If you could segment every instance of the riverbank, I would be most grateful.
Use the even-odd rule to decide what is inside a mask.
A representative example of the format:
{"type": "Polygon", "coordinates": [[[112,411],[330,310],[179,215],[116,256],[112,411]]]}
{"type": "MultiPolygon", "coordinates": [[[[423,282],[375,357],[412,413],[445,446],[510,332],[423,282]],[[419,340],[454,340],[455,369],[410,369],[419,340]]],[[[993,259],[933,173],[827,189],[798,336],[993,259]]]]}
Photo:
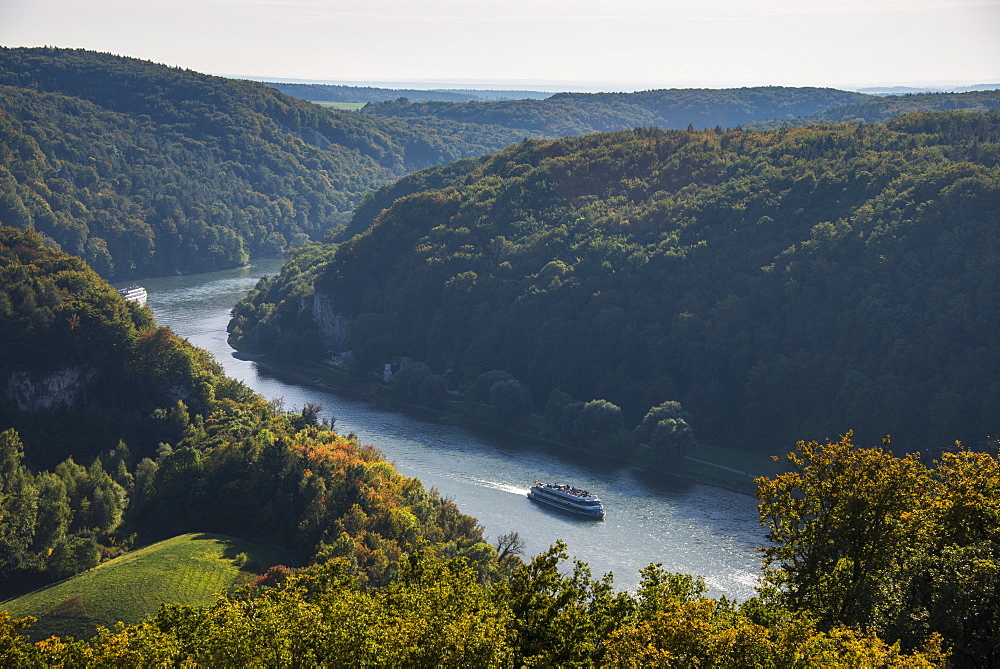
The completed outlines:
{"type": "MultiPolygon", "coordinates": [[[[595,574],[615,573],[615,588],[635,591],[641,583],[640,570],[651,563],[662,563],[669,571],[704,575],[713,593],[740,600],[752,597],[759,572],[759,556],[755,549],[765,541],[759,525],[755,498],[718,487],[701,485],[566,449],[505,435],[494,427],[468,429],[454,425],[464,420],[447,405],[442,413],[383,403],[370,385],[345,387],[318,366],[288,367],[287,383],[277,376],[280,360],[267,360],[276,373],[234,357],[226,333],[233,305],[255,285],[261,275],[272,275],[281,270],[278,261],[265,261],[248,269],[149,281],[150,302],[158,322],[215,356],[230,378],[243,382],[254,391],[291,409],[320,401],[325,406],[319,417],[335,417],[338,431],[356,433],[364,442],[377,446],[403,475],[419,479],[427,489],[433,488],[479,522],[490,541],[516,530],[525,543],[525,555],[541,554],[557,540],[565,540],[572,556],[588,563],[595,574]],[[524,496],[533,480],[563,481],[600,493],[609,515],[597,524],[533,504],[524,496]],[[340,392],[326,392],[325,387],[341,386],[340,392]]],[[[735,460],[704,459],[754,472],[735,460]]],[[[489,407],[479,407],[483,418],[493,418],[489,407]]]]}
{"type": "Polygon", "coordinates": [[[407,412],[418,412],[437,421],[488,430],[581,453],[604,457],[670,477],[727,489],[739,493],[752,496],[756,493],[755,477],[774,476],[782,470],[769,455],[701,443],[684,458],[677,470],[666,471],[636,460],[602,451],[583,448],[557,440],[542,434],[513,429],[482,418],[483,408],[460,401],[449,402],[443,407],[432,407],[404,402],[390,396],[391,389],[383,384],[351,382],[343,372],[323,363],[305,363],[276,360],[273,356],[246,354],[234,351],[234,358],[253,362],[275,378],[302,386],[309,386],[353,399],[374,403],[392,410],[407,412]]]}

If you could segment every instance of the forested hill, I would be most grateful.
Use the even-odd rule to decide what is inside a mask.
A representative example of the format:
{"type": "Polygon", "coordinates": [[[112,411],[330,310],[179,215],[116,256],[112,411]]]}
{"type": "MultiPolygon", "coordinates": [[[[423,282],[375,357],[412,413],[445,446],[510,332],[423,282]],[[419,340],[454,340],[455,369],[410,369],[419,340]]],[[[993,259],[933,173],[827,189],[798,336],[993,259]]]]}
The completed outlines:
{"type": "Polygon", "coordinates": [[[833,107],[861,101],[871,97],[863,94],[826,88],[759,87],[734,89],[672,89],[627,93],[558,93],[544,100],[525,100],[469,103],[447,102],[411,103],[399,100],[368,104],[363,110],[366,114],[403,117],[429,117],[475,123],[493,123],[553,137],[654,126],[669,129],[682,129],[692,125],[697,128],[716,127],[730,128],[752,122],[796,119],[833,107]]]}
{"type": "Polygon", "coordinates": [[[173,535],[189,549],[144,551],[27,598],[0,604],[0,666],[266,665],[371,666],[654,666],[675,657],[700,666],[743,666],[750,657],[763,666],[973,667],[998,660],[997,599],[991,596],[996,577],[1000,467],[995,456],[964,451],[929,465],[874,449],[856,449],[849,439],[823,445],[802,443],[789,459],[796,471],[759,484],[760,519],[769,529],[762,594],[743,603],[708,598],[703,579],[647,566],[636,593],[615,591],[612,573],[597,578],[559,542],[526,563],[519,558],[523,545],[516,533],[496,538],[497,548],[483,542],[482,528],[447,499],[396,472],[377,450],[318,421],[318,406],[285,414],[238,382],[225,378],[207,356],[153,323],[149,310],[127,303],[80,260],[46,247],[30,232],[0,226],[0,382],[4,427],[11,413],[35,415],[0,433],[0,599],[88,569],[146,542],[173,535]],[[295,568],[276,565],[263,574],[235,541],[223,555],[196,543],[217,544],[216,532],[285,548],[295,568]],[[216,591],[218,570],[249,582],[204,607],[170,604],[169,582],[186,599],[216,591]],[[97,619],[128,620],[145,597],[167,599],[156,615],[136,625],[86,631],[97,619]],[[108,438],[96,454],[86,441],[100,420],[108,438]],[[160,585],[125,594],[121,585],[138,580],[160,585]],[[70,454],[52,468],[39,463],[58,449],[70,454]],[[19,400],[46,397],[56,402],[48,407],[19,400]],[[69,628],[78,640],[50,636],[69,628]],[[39,617],[12,618],[5,608],[39,617]],[[144,429],[126,435],[123,421],[144,429]],[[75,382],[63,372],[76,367],[75,382]]]}
{"type": "Polygon", "coordinates": [[[457,101],[526,99],[524,98],[542,99],[550,97],[552,93],[532,91],[505,90],[455,89],[436,89],[432,90],[414,89],[399,89],[364,86],[329,84],[274,82],[264,82],[269,86],[273,87],[288,95],[313,102],[368,102],[397,100],[402,97],[414,102],[431,101],[457,101]]]}
{"type": "Polygon", "coordinates": [[[969,443],[1000,432],[1000,344],[996,334],[1000,310],[1000,259],[996,225],[1000,211],[1000,114],[951,113],[902,116],[885,125],[814,126],[767,132],[636,130],[551,141],[527,141],[496,155],[414,173],[361,204],[352,225],[365,233],[317,257],[312,269],[295,266],[238,305],[231,328],[236,346],[267,352],[288,332],[309,332],[300,300],[313,300],[312,287],[349,328],[346,342],[359,364],[375,365],[402,354],[427,363],[435,373],[460,367],[469,380],[490,369],[503,369],[529,388],[537,410],[558,390],[582,401],[601,398],[622,407],[628,425],[665,400],[680,400],[704,441],[781,450],[800,438],[823,438],[853,429],[868,443],[890,433],[903,450],[945,447],[957,438],[969,443]]]}
{"type": "MultiPolygon", "coordinates": [[[[78,258],[47,248],[35,233],[0,226],[0,599],[89,568],[131,546],[186,532],[214,532],[260,539],[287,549],[300,563],[340,561],[360,584],[377,585],[392,579],[404,554],[417,550],[466,556],[482,571],[495,567],[496,552],[481,541],[483,528],[417,480],[400,476],[374,447],[361,445],[354,435],[339,436],[319,420],[319,406],[303,406],[300,412],[284,413],[239,382],[227,378],[210,356],[156,324],[149,310],[127,302],[78,258]]],[[[12,664],[5,648],[0,649],[0,665],[12,664]]],[[[10,633],[0,613],[0,635],[10,633]]]]}
{"type": "Polygon", "coordinates": [[[326,231],[344,222],[359,196],[414,169],[493,151],[523,138],[523,133],[492,126],[469,126],[434,119],[392,120],[326,110],[283,94],[263,84],[219,78],[139,60],[80,50],[0,48],[0,223],[35,230],[62,249],[86,259],[104,278],[114,279],[231,267],[245,262],[248,256],[273,254],[288,246],[322,238],[326,231]]]}
{"type": "Polygon", "coordinates": [[[399,100],[372,103],[363,108],[364,113],[385,116],[450,119],[471,123],[493,123],[523,130],[526,135],[551,138],[602,131],[613,131],[651,126],[669,129],[697,128],[774,127],[815,123],[860,122],[883,122],[905,113],[960,110],[980,112],[1000,108],[1000,90],[945,94],[915,94],[884,97],[826,88],[757,87],[734,89],[680,89],[654,90],[631,93],[558,93],[544,100],[524,100],[485,102],[414,102],[399,100]]]}
{"type": "Polygon", "coordinates": [[[896,116],[909,113],[939,111],[954,111],[959,110],[977,112],[1000,110],[1000,89],[996,90],[972,91],[960,93],[929,93],[874,97],[838,106],[809,115],[804,120],[810,122],[832,123],[845,122],[858,122],[883,123],[896,116]]]}

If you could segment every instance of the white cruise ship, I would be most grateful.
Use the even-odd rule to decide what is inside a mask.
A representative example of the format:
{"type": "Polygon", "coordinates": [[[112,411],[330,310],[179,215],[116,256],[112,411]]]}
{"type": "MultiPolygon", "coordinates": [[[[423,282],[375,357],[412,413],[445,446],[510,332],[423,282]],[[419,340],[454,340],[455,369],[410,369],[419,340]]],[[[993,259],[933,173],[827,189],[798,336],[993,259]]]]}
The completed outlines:
{"type": "Polygon", "coordinates": [[[131,287],[118,289],[118,291],[126,300],[135,302],[143,306],[145,306],[147,302],[147,292],[145,288],[137,285],[129,286],[131,287]]]}
{"type": "Polygon", "coordinates": [[[555,507],[559,509],[594,519],[604,519],[605,511],[600,499],[587,491],[563,484],[544,484],[536,481],[527,494],[529,499],[555,507]]]}

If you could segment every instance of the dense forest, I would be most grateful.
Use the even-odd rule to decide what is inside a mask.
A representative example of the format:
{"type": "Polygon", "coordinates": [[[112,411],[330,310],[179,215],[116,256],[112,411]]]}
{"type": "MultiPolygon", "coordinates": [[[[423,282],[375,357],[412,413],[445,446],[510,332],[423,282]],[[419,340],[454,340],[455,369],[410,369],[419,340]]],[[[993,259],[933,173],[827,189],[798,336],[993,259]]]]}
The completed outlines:
{"type": "MultiPolygon", "coordinates": [[[[982,666],[1000,659],[1000,609],[996,600],[1000,485],[1000,459],[962,450],[926,467],[913,457],[897,458],[880,448],[860,449],[847,436],[838,442],[801,442],[789,458],[793,472],[760,483],[761,517],[774,543],[764,549],[766,569],[758,595],[742,603],[707,597],[703,580],[649,564],[635,593],[615,591],[612,573],[596,579],[584,562],[571,561],[562,541],[527,562],[518,557],[516,535],[502,538],[486,563],[412,544],[385,579],[373,580],[354,560],[332,550],[318,554],[316,564],[295,570],[275,567],[247,588],[204,608],[169,605],[139,625],[101,631],[89,641],[59,640],[29,641],[31,618],[13,619],[0,612],[0,660],[6,665],[122,664],[130,666],[179,663],[212,666],[220,664],[426,666],[662,666],[779,667],[874,666],[883,667],[982,666]]],[[[356,505],[343,521],[351,528],[361,513],[356,505]]]]}
{"type": "Polygon", "coordinates": [[[415,169],[493,151],[523,138],[523,133],[494,126],[473,126],[433,119],[391,120],[329,110],[284,95],[264,84],[213,77],[138,60],[80,50],[0,48],[0,224],[38,231],[52,245],[83,258],[106,279],[118,279],[237,266],[252,256],[272,254],[318,239],[345,222],[354,203],[371,189],[415,169]]]}
{"type": "Polygon", "coordinates": [[[921,95],[879,100],[831,89],[754,89],[556,96],[552,103],[376,104],[363,114],[330,112],[258,85],[78,49],[0,49],[0,596],[7,597],[77,574],[143,544],[186,532],[217,532],[276,545],[297,558],[206,608],[168,606],[140,625],[100,631],[91,639],[30,641],[31,621],[0,612],[0,666],[154,665],[633,666],[979,666],[1000,661],[1000,465],[996,439],[1000,402],[998,214],[1000,210],[1000,120],[991,93],[936,97],[938,108],[975,110],[887,116],[924,109],[921,95]],[[786,474],[757,480],[761,522],[768,532],[758,595],[745,602],[709,598],[700,578],[648,566],[635,593],[617,591],[612,574],[595,577],[560,541],[538,556],[523,556],[516,532],[488,542],[479,523],[438,492],[398,473],[376,447],[337,432],[318,404],[287,409],[225,376],[217,363],[115,291],[104,279],[224,267],[299,246],[278,277],[265,279],[232,311],[231,340],[244,351],[312,361],[350,348],[340,365],[358,379],[401,358],[393,384],[400,397],[432,403],[460,395],[509,424],[540,417],[569,442],[677,454],[698,438],[747,448],[790,449],[786,474]],[[886,124],[793,125],[814,114],[886,124]],[[525,139],[601,128],[636,128],[557,140],[525,139]],[[732,129],[776,120],[789,124],[775,131],[732,129]],[[941,450],[957,439],[976,448],[941,450]]]}
{"type": "Polygon", "coordinates": [[[353,435],[340,436],[320,420],[317,405],[288,413],[225,376],[209,355],[155,324],[149,311],[125,300],[77,258],[46,248],[35,233],[0,227],[0,390],[3,394],[0,439],[0,594],[7,595],[84,570],[132,545],[191,531],[212,531],[261,539],[285,547],[304,562],[346,559],[360,583],[387,583],[403,555],[420,546],[434,554],[463,555],[481,570],[488,569],[496,552],[483,541],[479,524],[415,479],[401,477],[374,447],[360,444],[353,435]]]}
{"type": "Polygon", "coordinates": [[[811,114],[800,121],[826,123],[853,122],[884,123],[893,117],[911,113],[939,111],[960,111],[983,112],[1000,109],[1000,89],[987,91],[970,91],[962,93],[935,93],[915,94],[874,97],[859,101],[842,105],[811,114]]]}
{"type": "Polygon", "coordinates": [[[443,102],[414,102],[395,100],[367,104],[363,110],[364,114],[391,117],[430,117],[472,123],[490,123],[538,134],[548,138],[651,126],[677,130],[692,125],[696,127],[733,127],[754,121],[789,119],[814,113],[838,105],[862,101],[870,96],[834,89],[763,87],[736,89],[677,89],[646,91],[635,93],[558,93],[544,100],[523,100],[467,103],[443,102]]]}
{"type": "Polygon", "coordinates": [[[403,98],[369,104],[362,113],[329,110],[284,94],[266,84],[220,78],[140,60],[81,50],[0,48],[0,223],[39,232],[49,244],[81,257],[106,278],[115,280],[236,266],[255,256],[273,254],[333,235],[349,220],[351,208],[368,192],[413,170],[496,151],[526,138],[552,137],[639,127],[732,127],[740,124],[850,119],[881,120],[895,113],[925,109],[996,108],[996,92],[874,99],[870,96],[831,89],[773,87],[723,90],[673,90],[623,94],[559,94],[544,100],[447,102],[410,102],[403,98]]]}
{"type": "Polygon", "coordinates": [[[268,85],[290,96],[314,102],[369,102],[397,100],[402,97],[414,102],[433,101],[451,101],[458,102],[533,98],[542,100],[552,94],[533,91],[458,89],[437,89],[433,90],[413,89],[397,89],[363,86],[328,84],[273,82],[264,82],[268,85]]]}
{"type": "Polygon", "coordinates": [[[832,443],[801,442],[789,457],[789,473],[759,482],[761,521],[769,530],[760,594],[742,603],[708,597],[703,580],[648,565],[636,593],[617,591],[611,573],[597,578],[559,542],[536,557],[522,559],[516,533],[485,544],[480,526],[448,500],[397,473],[375,448],[334,432],[313,405],[288,413],[223,375],[209,357],[155,324],[148,310],[126,302],[79,259],[45,247],[36,233],[0,227],[0,322],[4,424],[17,426],[0,432],[0,587],[7,595],[77,573],[145,542],[179,533],[213,531],[271,542],[300,555],[303,567],[274,567],[244,589],[219,598],[212,607],[168,606],[140,625],[99,631],[94,638],[30,640],[32,618],[14,619],[0,611],[0,664],[7,666],[198,664],[362,664],[424,666],[708,665],[715,666],[973,666],[998,659],[1000,610],[995,597],[1000,549],[1000,460],[994,455],[961,450],[932,462],[854,446],[849,436],[832,443]],[[86,413],[107,414],[110,422],[103,446],[92,441],[86,413]]]}
{"type": "Polygon", "coordinates": [[[1000,305],[996,223],[1000,205],[1000,114],[950,113],[902,116],[884,125],[833,125],[752,132],[735,130],[673,131],[646,129],[550,141],[527,141],[493,156],[420,171],[382,189],[359,205],[350,229],[364,233],[338,246],[313,249],[236,305],[230,341],[249,352],[320,357],[325,345],[351,350],[354,364],[370,369],[403,355],[425,364],[436,375],[459,369],[468,389],[479,375],[499,369],[528,390],[527,413],[602,400],[619,408],[627,426],[664,402],[681,402],[703,440],[749,448],[783,449],[802,437],[820,439],[852,429],[867,443],[889,434],[907,450],[937,451],[958,439],[971,445],[1000,431],[1000,356],[995,333],[1000,305]]]}
{"type": "Polygon", "coordinates": [[[1000,91],[982,91],[959,94],[922,94],[880,97],[835,89],[819,88],[760,87],[733,89],[673,89],[623,93],[558,93],[544,100],[526,100],[462,103],[454,102],[412,102],[404,99],[366,104],[361,113],[389,117],[439,118],[472,123],[490,123],[521,130],[529,137],[553,138],[595,132],[615,131],[652,126],[668,129],[701,128],[770,127],[842,122],[883,122],[902,113],[964,110],[978,112],[1000,108],[1000,91]]]}

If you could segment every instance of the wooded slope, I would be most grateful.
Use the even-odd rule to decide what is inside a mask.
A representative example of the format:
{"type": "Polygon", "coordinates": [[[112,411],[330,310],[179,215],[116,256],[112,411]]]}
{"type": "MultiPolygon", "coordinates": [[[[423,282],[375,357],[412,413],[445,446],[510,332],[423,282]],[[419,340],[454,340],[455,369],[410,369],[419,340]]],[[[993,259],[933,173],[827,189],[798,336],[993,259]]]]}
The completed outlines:
{"type": "Polygon", "coordinates": [[[863,100],[869,97],[859,93],[821,88],[758,87],[735,89],[672,89],[625,93],[558,93],[544,100],[522,100],[466,103],[458,102],[430,102],[412,103],[400,100],[370,103],[362,111],[370,115],[404,117],[431,117],[473,123],[491,123],[552,137],[653,126],[670,129],[681,129],[691,125],[697,128],[720,126],[727,128],[755,121],[786,120],[808,115],[831,107],[863,100]]]}
{"type": "Polygon", "coordinates": [[[558,93],[544,100],[522,100],[465,102],[389,100],[367,104],[361,113],[388,117],[448,119],[470,123],[490,123],[521,130],[528,137],[552,138],[580,134],[623,130],[649,126],[671,129],[697,128],[776,127],[814,123],[861,122],[883,122],[905,113],[960,110],[980,112],[1000,108],[1000,91],[977,91],[949,94],[914,94],[891,96],[878,96],[827,88],[757,87],[733,89],[670,89],[623,93],[558,93]]]}
{"type": "Polygon", "coordinates": [[[1000,89],[986,91],[970,91],[962,93],[930,93],[872,97],[867,99],[834,107],[807,116],[804,121],[825,123],[856,122],[883,123],[894,117],[904,114],[923,112],[944,111],[959,111],[984,112],[992,110],[1000,110],[1000,89]]]}
{"type": "Polygon", "coordinates": [[[664,400],[678,400],[692,414],[701,439],[780,450],[800,438],[821,438],[854,429],[865,442],[891,433],[904,450],[945,447],[958,438],[970,443],[1000,430],[1000,345],[994,335],[1000,311],[1000,268],[996,225],[1000,211],[1000,113],[984,114],[951,113],[905,116],[882,125],[813,126],[772,132],[639,130],[551,141],[528,141],[494,156],[419,172],[383,189],[360,206],[351,227],[367,232],[324,254],[316,252],[317,278],[304,287],[300,268],[263,287],[237,308],[232,326],[237,347],[268,351],[286,330],[307,331],[299,299],[310,299],[312,284],[350,324],[348,345],[359,360],[375,365],[401,354],[426,362],[438,373],[455,364],[470,378],[492,368],[504,369],[529,387],[539,409],[555,387],[582,400],[604,398],[620,406],[631,424],[664,400]]]}
{"type": "Polygon", "coordinates": [[[326,231],[346,221],[348,211],[364,193],[414,169],[496,150],[522,138],[523,134],[496,127],[468,126],[432,119],[405,121],[380,119],[324,109],[287,96],[263,84],[214,77],[134,59],[79,50],[0,48],[0,224],[34,229],[67,252],[81,256],[108,280],[230,267],[244,263],[249,256],[272,254],[322,237],[326,231]]]}
{"type": "Polygon", "coordinates": [[[329,84],[264,82],[288,95],[313,102],[365,102],[396,100],[403,97],[416,102],[432,100],[443,101],[500,100],[517,99],[543,99],[549,97],[551,93],[531,91],[464,89],[437,89],[433,90],[390,88],[329,84]]]}
{"type": "Polygon", "coordinates": [[[138,544],[187,532],[216,532],[278,544],[305,563],[340,557],[363,582],[384,583],[394,576],[401,556],[419,547],[468,557],[483,570],[491,569],[496,551],[480,541],[483,529],[448,500],[396,472],[375,447],[362,445],[354,435],[340,436],[319,420],[319,405],[304,406],[300,413],[286,413],[237,381],[226,378],[210,356],[156,324],[149,310],[127,302],[79,259],[45,247],[35,233],[0,226],[0,556],[0,598],[85,570],[138,544]]]}

